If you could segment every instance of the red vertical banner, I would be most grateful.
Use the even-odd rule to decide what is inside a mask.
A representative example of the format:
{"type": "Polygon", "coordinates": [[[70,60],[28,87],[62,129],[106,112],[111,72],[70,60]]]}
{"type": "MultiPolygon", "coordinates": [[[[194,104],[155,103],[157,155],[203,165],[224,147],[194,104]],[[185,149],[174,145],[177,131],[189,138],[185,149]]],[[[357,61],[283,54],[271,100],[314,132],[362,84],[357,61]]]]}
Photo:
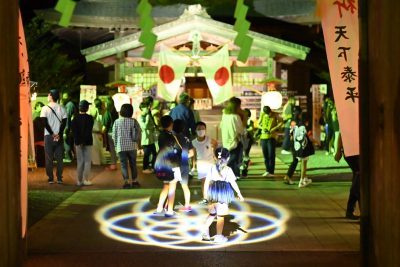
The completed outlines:
{"type": "Polygon", "coordinates": [[[24,32],[21,15],[19,12],[19,41],[18,39],[19,47],[19,67],[20,83],[19,87],[20,101],[20,128],[21,140],[20,144],[21,154],[20,164],[21,168],[21,197],[22,237],[24,238],[26,233],[27,221],[27,196],[28,187],[27,183],[28,161],[28,150],[29,128],[29,112],[32,112],[30,108],[30,87],[29,70],[27,50],[26,45],[24,32]]]}
{"type": "Polygon", "coordinates": [[[358,0],[318,0],[318,9],[323,29],[326,49],[335,103],[337,111],[344,149],[346,156],[359,155],[359,85],[358,81],[359,33],[358,8],[358,0]]]}

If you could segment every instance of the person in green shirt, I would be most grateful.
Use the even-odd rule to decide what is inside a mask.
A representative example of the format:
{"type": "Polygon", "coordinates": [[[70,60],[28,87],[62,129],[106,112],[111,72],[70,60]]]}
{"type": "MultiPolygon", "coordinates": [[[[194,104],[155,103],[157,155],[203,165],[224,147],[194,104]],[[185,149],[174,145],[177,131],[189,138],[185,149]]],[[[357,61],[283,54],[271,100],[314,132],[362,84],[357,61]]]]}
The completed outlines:
{"type": "Polygon", "coordinates": [[[276,119],[273,115],[271,108],[268,106],[264,106],[259,118],[258,123],[260,130],[261,128],[260,142],[262,149],[266,171],[263,175],[265,177],[273,176],[275,168],[275,159],[276,137],[276,130],[282,126],[282,123],[277,123],[276,119]]]}

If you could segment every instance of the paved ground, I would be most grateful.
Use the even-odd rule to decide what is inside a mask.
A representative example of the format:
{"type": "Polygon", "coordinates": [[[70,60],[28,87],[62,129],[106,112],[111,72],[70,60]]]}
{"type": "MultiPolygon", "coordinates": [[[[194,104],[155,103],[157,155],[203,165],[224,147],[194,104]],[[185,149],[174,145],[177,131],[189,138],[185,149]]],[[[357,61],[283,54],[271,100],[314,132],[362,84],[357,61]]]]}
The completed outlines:
{"type": "MultiPolygon", "coordinates": [[[[44,266],[225,266],[357,266],[359,261],[359,224],[343,218],[345,211],[351,175],[344,162],[339,165],[321,151],[310,158],[308,175],[314,182],[307,188],[300,188],[283,184],[282,179],[291,157],[278,154],[275,178],[265,178],[261,176],[264,170],[259,148],[255,147],[253,151],[253,161],[249,177],[238,182],[246,201],[234,203],[231,209],[232,216],[226,219],[225,234],[229,236],[229,242],[224,245],[217,245],[199,240],[200,229],[207,214],[206,207],[196,204],[200,197],[200,184],[194,179],[191,184],[192,200],[194,211],[190,213],[178,213],[177,217],[171,219],[152,215],[162,184],[151,175],[140,175],[141,189],[121,190],[122,181],[120,171],[107,171],[102,167],[93,167],[93,186],[79,188],[75,186],[75,170],[73,165],[67,166],[64,177],[65,185],[48,185],[42,168],[29,173],[29,190],[70,191],[74,193],[60,205],[29,229],[27,267],[44,266]]],[[[177,195],[177,209],[182,201],[182,192],[178,185],[177,195]]]]}

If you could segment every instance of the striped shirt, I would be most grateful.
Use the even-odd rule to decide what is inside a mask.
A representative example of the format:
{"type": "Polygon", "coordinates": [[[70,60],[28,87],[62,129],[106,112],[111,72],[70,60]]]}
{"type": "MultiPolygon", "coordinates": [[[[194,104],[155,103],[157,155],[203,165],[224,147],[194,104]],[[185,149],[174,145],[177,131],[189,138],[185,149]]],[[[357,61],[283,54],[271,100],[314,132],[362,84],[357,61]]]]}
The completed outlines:
{"type": "Polygon", "coordinates": [[[115,144],[116,152],[138,150],[138,143],[140,143],[141,136],[141,132],[139,124],[136,119],[130,118],[126,118],[122,117],[117,119],[114,123],[112,134],[113,139],[115,144]]]}

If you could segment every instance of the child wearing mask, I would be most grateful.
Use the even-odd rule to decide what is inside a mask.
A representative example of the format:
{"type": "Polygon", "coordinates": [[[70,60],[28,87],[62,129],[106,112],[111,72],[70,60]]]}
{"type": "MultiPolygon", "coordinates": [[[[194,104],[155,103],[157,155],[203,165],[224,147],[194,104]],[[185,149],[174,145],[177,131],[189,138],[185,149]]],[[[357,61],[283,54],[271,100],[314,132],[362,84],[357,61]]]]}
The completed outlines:
{"type": "Polygon", "coordinates": [[[209,214],[206,220],[202,235],[202,240],[207,241],[213,240],[214,243],[224,243],[228,241],[227,237],[223,236],[222,233],[224,225],[224,217],[228,215],[229,211],[228,205],[234,200],[234,191],[235,191],[240,201],[244,201],[244,199],[240,192],[239,188],[236,182],[236,177],[231,168],[227,165],[230,154],[228,150],[220,147],[215,150],[216,164],[212,166],[206,178],[204,187],[205,197],[208,201],[208,208],[209,214]],[[216,234],[212,239],[209,234],[209,228],[215,218],[217,217],[216,230],[216,234]]]}
{"type": "Polygon", "coordinates": [[[218,143],[216,140],[206,135],[206,125],[203,121],[196,122],[196,131],[197,137],[192,142],[193,146],[195,150],[195,157],[193,157],[193,169],[197,169],[198,179],[201,180],[202,186],[202,193],[203,199],[198,204],[207,204],[207,200],[204,197],[204,185],[205,179],[212,166],[215,164],[214,156],[213,155],[218,143]]]}

